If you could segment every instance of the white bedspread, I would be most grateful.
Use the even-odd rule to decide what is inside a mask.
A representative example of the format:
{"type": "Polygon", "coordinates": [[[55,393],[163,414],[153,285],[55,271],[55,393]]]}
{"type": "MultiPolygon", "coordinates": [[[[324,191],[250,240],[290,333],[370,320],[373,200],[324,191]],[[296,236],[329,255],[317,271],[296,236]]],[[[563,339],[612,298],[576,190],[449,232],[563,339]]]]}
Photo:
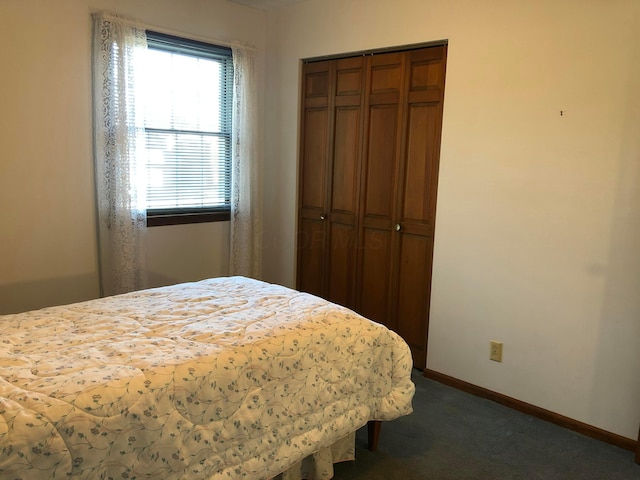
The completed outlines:
{"type": "Polygon", "coordinates": [[[239,277],[230,277],[178,285],[13,315],[0,316],[0,479],[230,479],[260,479],[272,477],[320,448],[328,446],[373,419],[390,420],[410,413],[414,386],[410,379],[412,362],[409,348],[399,336],[382,326],[321,299],[286,288],[239,277]]]}

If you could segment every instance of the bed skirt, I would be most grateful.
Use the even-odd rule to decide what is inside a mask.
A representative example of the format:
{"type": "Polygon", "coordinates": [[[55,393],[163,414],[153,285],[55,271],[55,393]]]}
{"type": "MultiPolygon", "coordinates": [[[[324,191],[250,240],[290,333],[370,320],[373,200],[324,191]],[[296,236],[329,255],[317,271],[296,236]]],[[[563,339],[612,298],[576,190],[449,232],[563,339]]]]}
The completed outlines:
{"type": "Polygon", "coordinates": [[[324,448],[313,454],[305,458],[274,478],[273,480],[327,480],[332,479],[334,475],[333,466],[336,463],[355,460],[355,431],[339,440],[332,445],[324,448]]]}

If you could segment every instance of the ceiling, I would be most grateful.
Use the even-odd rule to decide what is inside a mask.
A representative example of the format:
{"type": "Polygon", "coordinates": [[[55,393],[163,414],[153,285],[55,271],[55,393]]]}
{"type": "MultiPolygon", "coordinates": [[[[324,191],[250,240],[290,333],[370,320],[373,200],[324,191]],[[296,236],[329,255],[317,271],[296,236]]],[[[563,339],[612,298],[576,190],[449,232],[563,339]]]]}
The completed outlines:
{"type": "Polygon", "coordinates": [[[277,8],[289,5],[296,3],[300,3],[307,0],[228,0],[236,3],[261,9],[268,9],[277,8]]]}

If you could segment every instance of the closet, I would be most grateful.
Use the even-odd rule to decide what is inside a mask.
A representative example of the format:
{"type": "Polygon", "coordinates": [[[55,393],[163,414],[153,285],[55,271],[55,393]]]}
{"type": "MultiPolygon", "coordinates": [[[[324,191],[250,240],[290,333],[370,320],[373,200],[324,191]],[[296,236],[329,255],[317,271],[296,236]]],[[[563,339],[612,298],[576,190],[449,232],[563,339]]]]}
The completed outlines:
{"type": "Polygon", "coordinates": [[[400,334],[411,347],[415,366],[421,369],[425,368],[428,324],[434,227],[446,58],[446,45],[427,47],[307,62],[303,63],[302,82],[297,253],[297,288],[346,306],[400,334]]]}

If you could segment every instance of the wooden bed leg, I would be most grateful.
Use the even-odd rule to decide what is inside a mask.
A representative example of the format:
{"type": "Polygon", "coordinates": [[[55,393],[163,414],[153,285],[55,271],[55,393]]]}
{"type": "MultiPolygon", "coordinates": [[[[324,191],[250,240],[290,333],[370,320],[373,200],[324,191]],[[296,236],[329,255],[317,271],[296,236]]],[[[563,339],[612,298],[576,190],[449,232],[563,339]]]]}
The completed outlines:
{"type": "Polygon", "coordinates": [[[373,452],[377,450],[380,433],[381,427],[381,421],[369,421],[367,425],[368,429],[368,449],[373,452]]]}

